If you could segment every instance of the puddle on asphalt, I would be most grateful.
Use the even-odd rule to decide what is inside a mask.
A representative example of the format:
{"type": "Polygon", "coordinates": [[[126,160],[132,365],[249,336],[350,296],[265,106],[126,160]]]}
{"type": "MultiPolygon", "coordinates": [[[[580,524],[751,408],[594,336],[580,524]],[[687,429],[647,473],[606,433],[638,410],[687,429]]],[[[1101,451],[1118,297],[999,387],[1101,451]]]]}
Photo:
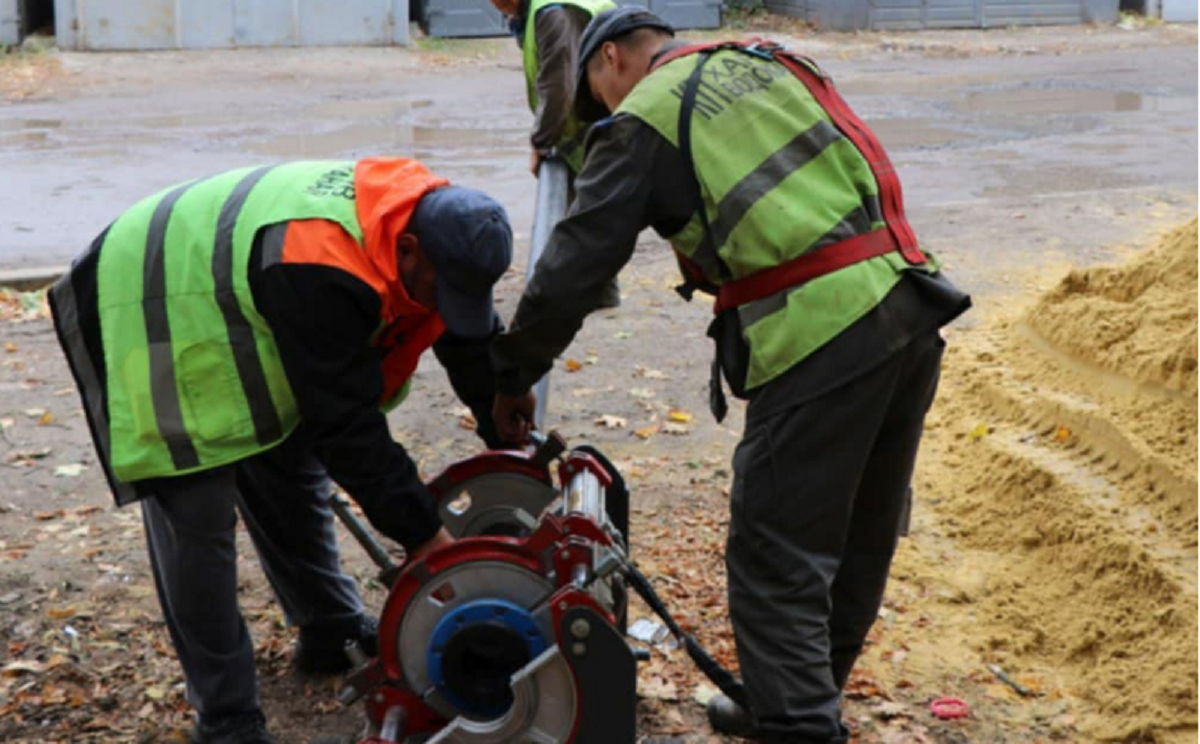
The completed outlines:
{"type": "Polygon", "coordinates": [[[51,140],[51,130],[60,129],[64,124],[63,120],[43,119],[13,119],[9,120],[0,120],[0,146],[15,144],[30,149],[44,149],[51,140]]]}
{"type": "MultiPolygon", "coordinates": [[[[952,106],[955,110],[963,112],[991,112],[1036,115],[1141,111],[1145,110],[1158,111],[1174,106],[1166,98],[1145,95],[1132,91],[1117,91],[1074,89],[1011,89],[1007,90],[972,92],[952,106]]],[[[1174,102],[1179,105],[1187,102],[1174,102]]]]}
{"type": "Polygon", "coordinates": [[[62,128],[64,121],[59,119],[13,119],[11,120],[0,120],[0,132],[10,131],[54,129],[62,128]]]}
{"type": "Polygon", "coordinates": [[[0,148],[39,150],[59,146],[80,146],[83,142],[165,142],[177,137],[228,141],[247,151],[282,158],[316,158],[385,153],[471,152],[472,156],[505,152],[519,146],[524,129],[427,126],[411,124],[412,113],[433,106],[433,100],[392,99],[374,100],[339,100],[322,102],[298,115],[295,111],[264,112],[258,117],[226,112],[194,112],[121,118],[79,119],[0,119],[0,148]]]}
{"type": "Polygon", "coordinates": [[[400,124],[376,124],[372,125],[351,125],[325,132],[281,134],[246,143],[249,150],[281,157],[301,157],[318,158],[369,152],[398,152],[463,150],[469,151],[506,149],[521,141],[518,135],[526,130],[483,129],[435,127],[400,124]]]}

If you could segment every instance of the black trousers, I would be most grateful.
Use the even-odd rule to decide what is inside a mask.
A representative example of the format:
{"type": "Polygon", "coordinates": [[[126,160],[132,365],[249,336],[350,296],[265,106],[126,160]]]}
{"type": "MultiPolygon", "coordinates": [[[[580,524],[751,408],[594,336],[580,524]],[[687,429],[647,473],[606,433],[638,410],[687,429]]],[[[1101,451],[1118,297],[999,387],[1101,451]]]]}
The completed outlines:
{"type": "Polygon", "coordinates": [[[843,742],[847,733],[841,721],[840,694],[880,607],[927,410],[935,395],[944,344],[935,330],[917,338],[876,367],[828,393],[773,414],[747,421],[744,436],[735,452],[730,524],[726,553],[730,614],[751,710],[757,725],[774,739],[790,742],[843,742]]]}
{"type": "Polygon", "coordinates": [[[238,606],[235,535],[237,513],[241,514],[271,585],[290,624],[301,626],[351,626],[358,622],[364,610],[355,583],[341,571],[330,499],[333,485],[310,452],[302,434],[295,434],[278,447],[235,464],[200,473],[139,483],[152,494],[141,502],[153,573],[163,615],[186,678],[188,700],[205,720],[255,711],[258,706],[253,644],[238,606]]]}

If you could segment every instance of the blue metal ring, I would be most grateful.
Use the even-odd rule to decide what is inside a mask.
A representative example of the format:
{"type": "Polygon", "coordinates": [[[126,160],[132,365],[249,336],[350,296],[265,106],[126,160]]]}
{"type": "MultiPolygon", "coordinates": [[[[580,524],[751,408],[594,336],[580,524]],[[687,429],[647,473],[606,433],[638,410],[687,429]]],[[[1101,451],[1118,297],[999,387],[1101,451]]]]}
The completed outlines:
{"type": "Polygon", "coordinates": [[[454,635],[475,623],[498,622],[509,627],[525,641],[531,660],[540,655],[547,647],[547,642],[532,615],[522,607],[502,599],[487,598],[465,603],[448,612],[436,625],[430,639],[427,655],[427,667],[430,679],[445,698],[460,711],[469,714],[493,716],[503,714],[505,710],[491,710],[462,699],[446,685],[443,664],[443,651],[454,635]]]}

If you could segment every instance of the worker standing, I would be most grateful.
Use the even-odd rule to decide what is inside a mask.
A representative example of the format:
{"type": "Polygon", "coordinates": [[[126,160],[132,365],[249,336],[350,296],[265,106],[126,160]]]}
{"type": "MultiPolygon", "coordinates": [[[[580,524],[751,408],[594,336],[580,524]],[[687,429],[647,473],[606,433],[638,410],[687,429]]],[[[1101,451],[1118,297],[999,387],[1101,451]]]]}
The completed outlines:
{"type": "Polygon", "coordinates": [[[611,0],[492,0],[493,5],[510,20],[511,29],[522,51],[528,105],[535,118],[530,138],[530,170],[536,177],[541,161],[553,152],[566,162],[572,174],[579,172],[583,161],[583,141],[586,130],[574,113],[573,105],[575,93],[577,57],[583,32],[589,21],[599,12],[615,7],[611,0]]]}
{"type": "Polygon", "coordinates": [[[721,695],[709,703],[709,720],[721,732],[785,742],[840,742],[849,734],[841,719],[840,694],[881,603],[926,412],[934,397],[944,343],[938,329],[967,309],[971,301],[940,273],[938,259],[919,247],[904,216],[898,181],[879,145],[812,62],[784,55],[774,45],[684,45],[663,20],[641,8],[625,7],[599,14],[586,28],[579,56],[576,114],[593,124],[575,202],[554,231],[508,330],[493,343],[493,364],[498,375],[495,419],[502,438],[517,442],[527,435],[532,409],[526,393],[571,341],[606,284],[630,259],[639,231],[649,225],[672,243],[686,278],[680,293],[714,293],[716,316],[708,331],[716,347],[709,402],[719,419],[726,412],[721,376],[735,394],[748,399],[745,430],[734,456],[726,557],[731,615],[748,706],[721,695]]]}
{"type": "Polygon", "coordinates": [[[377,625],[366,615],[354,581],[341,571],[330,502],[334,480],[351,493],[375,527],[417,557],[451,541],[410,456],[390,435],[385,412],[404,398],[421,354],[432,345],[460,398],[474,411],[483,440],[497,445],[491,418],[492,380],[487,361],[489,340],[501,327],[492,304],[492,287],[511,262],[511,231],[503,207],[482,192],[450,185],[413,160],[380,158],[351,162],[303,162],[244,169],[182,184],[141,201],[114,221],[49,292],[55,327],[79,388],[95,444],[118,504],[140,501],[159,602],[198,717],[192,742],[271,742],[258,701],[253,646],[238,607],[234,527],[240,512],[285,615],[300,630],[294,659],[301,670],[328,674],[348,667],[344,644],[354,640],[373,655],[377,625]]]}
{"type": "MultiPolygon", "coordinates": [[[[616,7],[611,0],[492,0],[493,5],[510,20],[511,29],[522,51],[527,101],[534,118],[530,139],[530,172],[537,177],[543,160],[553,156],[561,159],[567,166],[567,201],[574,192],[574,180],[583,165],[585,140],[588,124],[582,123],[574,111],[578,54],[583,31],[595,14],[616,7]]],[[[620,306],[620,289],[615,277],[598,299],[600,308],[615,308],[620,306]]]]}

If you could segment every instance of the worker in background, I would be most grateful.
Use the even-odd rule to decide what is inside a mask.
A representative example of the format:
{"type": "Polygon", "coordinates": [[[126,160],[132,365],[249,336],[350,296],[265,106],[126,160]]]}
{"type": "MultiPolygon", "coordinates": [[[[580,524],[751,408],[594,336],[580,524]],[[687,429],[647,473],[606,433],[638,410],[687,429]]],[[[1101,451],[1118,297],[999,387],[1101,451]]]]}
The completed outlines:
{"type": "Polygon", "coordinates": [[[355,583],[341,571],[330,502],[335,480],[357,501],[372,524],[416,558],[451,541],[410,456],[391,436],[384,413],[403,399],[422,353],[432,346],[459,397],[474,411],[483,441],[497,445],[491,414],[492,382],[487,344],[501,326],[492,304],[492,286],[511,263],[511,231],[503,207],[482,192],[450,185],[411,159],[368,159],[357,162],[301,162],[240,170],[185,183],[141,201],[114,221],[49,292],[56,330],[81,393],[93,438],[118,504],[141,501],[150,559],[163,615],[186,678],[188,699],[198,712],[192,742],[271,742],[257,696],[253,645],[238,607],[234,527],[239,511],[289,623],[300,628],[294,661],[303,672],[332,673],[348,668],[344,647],[351,640],[373,655],[377,623],[365,614],[355,583]]]}
{"type": "Polygon", "coordinates": [[[581,125],[573,110],[578,53],[583,32],[589,21],[599,12],[615,7],[611,0],[492,0],[492,4],[509,19],[510,27],[522,50],[528,104],[536,119],[530,137],[531,150],[530,171],[537,177],[541,160],[553,152],[564,159],[573,174],[579,172],[583,161],[583,141],[587,126],[581,125]]]}
{"type": "Polygon", "coordinates": [[[496,422],[502,439],[522,441],[533,415],[527,391],[570,343],[604,287],[630,259],[639,232],[649,225],[673,244],[686,279],[680,293],[707,292],[717,295],[717,314],[708,332],[717,341],[709,401],[718,418],[725,414],[721,375],[734,393],[749,400],[744,434],[735,451],[726,555],[730,611],[745,688],[746,708],[722,694],[708,705],[710,724],[723,733],[785,742],[841,742],[849,735],[841,719],[840,694],[880,606],[926,412],[934,397],[944,344],[937,330],[969,307],[970,300],[941,275],[936,257],[918,247],[903,214],[898,182],[873,138],[825,87],[829,82],[804,61],[798,74],[773,55],[771,47],[698,49],[674,40],[670,25],[644,9],[627,7],[598,14],[585,31],[580,52],[576,112],[592,125],[574,204],[554,230],[509,329],[492,344],[497,380],[496,422]]]}
{"type": "MultiPolygon", "coordinates": [[[[583,165],[583,145],[587,128],[574,113],[577,61],[581,37],[586,26],[597,13],[616,7],[611,0],[492,0],[492,4],[509,19],[511,30],[522,50],[527,99],[534,121],[530,139],[530,171],[536,178],[542,161],[553,154],[562,159],[568,167],[568,201],[573,191],[574,178],[583,165]]],[[[619,286],[614,278],[599,299],[599,308],[614,308],[620,305],[619,286]]]]}

